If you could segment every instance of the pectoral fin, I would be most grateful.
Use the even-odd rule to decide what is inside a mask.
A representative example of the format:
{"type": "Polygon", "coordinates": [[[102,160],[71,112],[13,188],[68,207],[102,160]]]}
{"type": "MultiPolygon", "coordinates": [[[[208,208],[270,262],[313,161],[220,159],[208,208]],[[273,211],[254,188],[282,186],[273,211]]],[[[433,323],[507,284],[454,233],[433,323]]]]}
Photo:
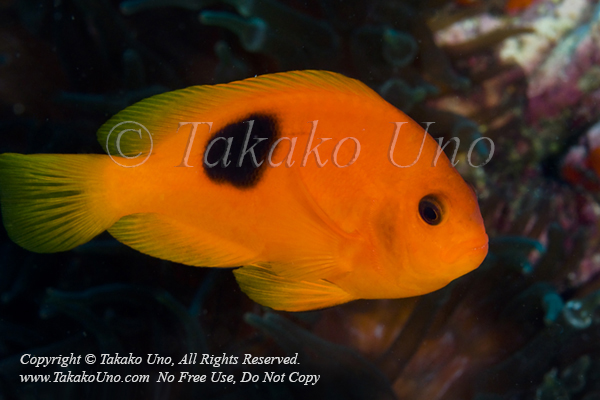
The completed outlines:
{"type": "Polygon", "coordinates": [[[253,300],[260,304],[277,310],[292,311],[308,311],[337,305],[357,299],[336,285],[321,279],[314,281],[295,280],[275,274],[269,266],[250,265],[235,270],[234,274],[238,283],[243,291],[253,300]]]}

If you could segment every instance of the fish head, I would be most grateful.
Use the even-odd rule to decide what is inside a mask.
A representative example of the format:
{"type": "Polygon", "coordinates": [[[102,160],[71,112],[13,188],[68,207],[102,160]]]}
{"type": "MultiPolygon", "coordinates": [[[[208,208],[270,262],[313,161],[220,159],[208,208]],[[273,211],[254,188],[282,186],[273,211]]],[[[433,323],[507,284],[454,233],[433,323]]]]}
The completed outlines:
{"type": "Polygon", "coordinates": [[[380,203],[380,207],[372,221],[371,229],[373,233],[375,251],[378,261],[373,265],[380,270],[381,277],[379,291],[382,297],[408,297],[428,293],[443,287],[455,279],[475,269],[482,263],[488,252],[488,239],[475,192],[452,166],[446,158],[440,159],[441,164],[437,166],[416,167],[411,171],[407,167],[404,181],[393,196],[380,203]]]}
{"type": "Polygon", "coordinates": [[[449,165],[441,165],[439,169],[433,166],[425,177],[428,183],[414,190],[404,206],[408,208],[406,212],[412,228],[405,237],[407,245],[405,249],[407,270],[414,281],[414,286],[425,293],[441,288],[453,280],[477,268],[484,260],[488,251],[488,239],[475,192],[471,186],[467,184],[457,171],[449,165]]]}

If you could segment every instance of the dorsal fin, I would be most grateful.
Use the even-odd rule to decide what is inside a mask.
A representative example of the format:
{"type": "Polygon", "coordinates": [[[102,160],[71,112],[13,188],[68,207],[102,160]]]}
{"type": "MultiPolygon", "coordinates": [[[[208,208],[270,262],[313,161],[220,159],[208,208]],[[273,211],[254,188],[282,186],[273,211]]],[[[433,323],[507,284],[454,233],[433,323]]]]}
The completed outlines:
{"type": "MultiPolygon", "coordinates": [[[[325,71],[307,70],[270,74],[225,84],[196,86],[152,96],[133,105],[113,116],[98,130],[97,137],[103,148],[111,155],[119,154],[115,146],[117,133],[125,129],[140,129],[139,123],[150,132],[155,145],[167,135],[176,131],[180,122],[205,122],[211,121],[206,113],[212,109],[228,105],[234,102],[247,102],[254,97],[263,97],[289,91],[304,92],[308,91],[321,92],[334,92],[373,98],[382,100],[373,90],[361,82],[337,73],[325,71]],[[111,134],[108,149],[106,148],[108,135],[111,134]],[[121,128],[111,132],[119,123],[121,128]],[[126,124],[131,120],[136,124],[126,124]],[[203,116],[209,119],[204,121],[203,116]]],[[[134,156],[149,149],[149,140],[141,140],[133,134],[122,135],[120,142],[120,151],[127,156],[134,156]]]]}

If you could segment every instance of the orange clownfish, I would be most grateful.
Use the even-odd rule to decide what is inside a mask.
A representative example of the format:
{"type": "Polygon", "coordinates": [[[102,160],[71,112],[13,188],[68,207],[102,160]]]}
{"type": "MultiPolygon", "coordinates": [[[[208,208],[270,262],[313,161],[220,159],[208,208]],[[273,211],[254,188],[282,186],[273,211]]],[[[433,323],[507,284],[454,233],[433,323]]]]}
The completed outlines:
{"type": "Polygon", "coordinates": [[[476,196],[424,129],[359,81],[335,73],[320,71],[302,71],[273,74],[217,86],[197,86],[158,95],[141,101],[116,114],[98,130],[98,139],[110,155],[0,154],[0,190],[3,221],[11,239],[28,250],[45,253],[70,250],[106,230],[119,241],[143,253],[187,265],[210,267],[239,267],[233,271],[242,290],[256,302],[278,310],[301,311],[333,306],[353,300],[410,297],[437,290],[456,278],[478,267],[487,254],[488,242],[476,196]]]}
{"type": "MultiPolygon", "coordinates": [[[[504,7],[504,11],[512,14],[520,12],[528,8],[535,0],[506,0],[504,7]]],[[[485,5],[486,1],[478,0],[455,0],[454,2],[460,6],[468,6],[485,5]]]]}
{"type": "Polygon", "coordinates": [[[597,177],[600,177],[600,147],[596,147],[591,149],[588,157],[587,162],[596,174],[597,177]]]}
{"type": "Polygon", "coordinates": [[[529,7],[535,0],[508,0],[506,4],[505,5],[505,11],[509,13],[517,13],[523,11],[529,7]]]}

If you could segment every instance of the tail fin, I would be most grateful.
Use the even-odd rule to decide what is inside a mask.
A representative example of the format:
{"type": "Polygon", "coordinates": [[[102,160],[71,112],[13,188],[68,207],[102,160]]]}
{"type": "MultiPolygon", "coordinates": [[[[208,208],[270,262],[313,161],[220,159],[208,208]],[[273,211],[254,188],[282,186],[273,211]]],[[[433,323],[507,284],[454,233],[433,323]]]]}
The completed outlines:
{"type": "Polygon", "coordinates": [[[107,157],[102,155],[64,155],[46,154],[26,155],[6,153],[0,155],[0,201],[3,221],[10,238],[19,245],[34,252],[45,253],[66,251],[86,242],[110,227],[118,218],[108,211],[102,195],[102,169],[107,157]]]}

